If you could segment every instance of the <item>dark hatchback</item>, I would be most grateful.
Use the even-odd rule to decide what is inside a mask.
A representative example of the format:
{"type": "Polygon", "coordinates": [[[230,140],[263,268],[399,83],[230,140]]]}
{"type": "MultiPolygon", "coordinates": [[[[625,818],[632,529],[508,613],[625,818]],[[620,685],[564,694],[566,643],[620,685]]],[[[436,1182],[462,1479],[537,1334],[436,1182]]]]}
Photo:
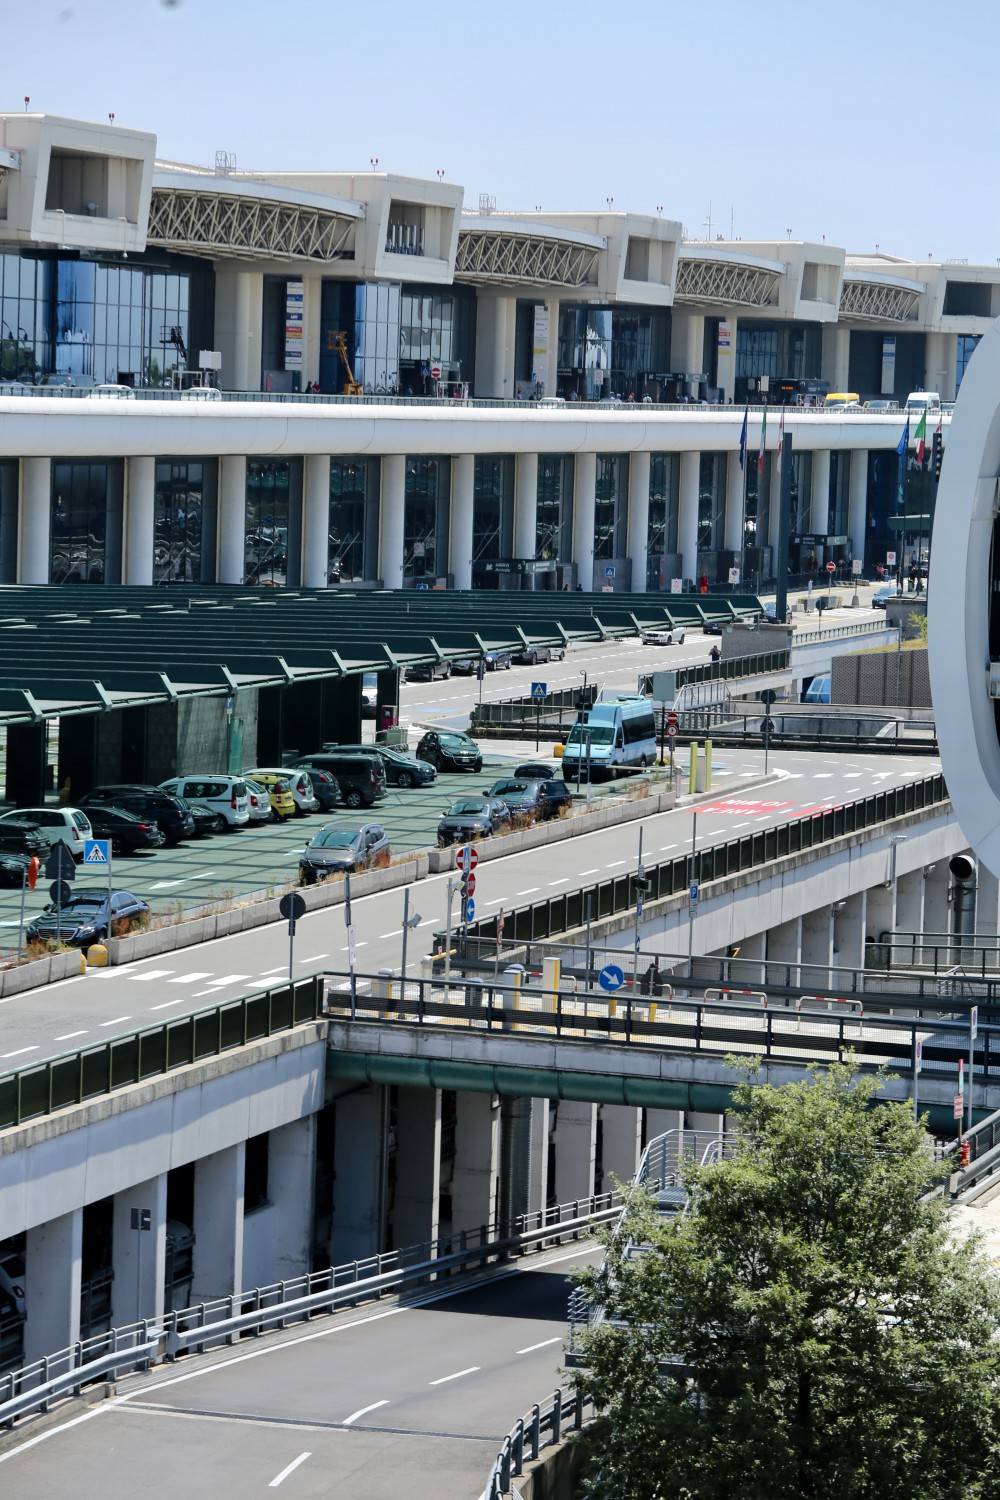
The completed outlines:
{"type": "Polygon", "coordinates": [[[512,659],[515,664],[533,666],[553,661],[562,661],[565,657],[565,648],[561,646],[552,646],[540,644],[533,644],[524,647],[513,654],[512,659]]]}
{"type": "MultiPolygon", "coordinates": [[[[57,942],[85,949],[92,943],[103,941],[109,935],[109,900],[106,892],[96,891],[73,895],[58,912],[53,903],[49,903],[38,917],[34,918],[27,929],[28,942],[57,942]]],[[[149,913],[149,905],[129,891],[113,891],[110,900],[110,930],[112,936],[122,936],[137,927],[144,926],[149,913]]]]}
{"type": "Polygon", "coordinates": [[[304,883],[311,884],[328,875],[338,873],[352,873],[389,865],[391,854],[389,839],[381,825],[374,823],[357,825],[327,825],[312,838],[300,857],[299,864],[300,875],[304,883]]]}
{"type": "Polygon", "coordinates": [[[20,888],[25,881],[25,873],[28,867],[30,857],[25,855],[12,854],[0,852],[0,886],[20,888]]]}
{"type": "Polygon", "coordinates": [[[133,813],[145,820],[157,823],[167,845],[175,845],[183,838],[192,837],[196,831],[195,819],[178,798],[166,793],[160,788],[138,784],[114,784],[95,788],[79,800],[77,805],[88,812],[95,807],[114,806],[133,813]]]}
{"type": "Polygon", "coordinates": [[[369,807],[385,796],[386,778],[381,758],[372,753],[350,753],[322,751],[300,757],[290,769],[321,770],[330,774],[338,785],[340,799],[349,808],[369,807]]]}
{"type": "Polygon", "coordinates": [[[37,824],[26,817],[24,819],[6,818],[0,820],[0,853],[7,855],[29,855],[36,854],[42,857],[50,850],[50,839],[37,824]]]}
{"type": "Polygon", "coordinates": [[[95,805],[88,810],[93,838],[110,839],[113,854],[126,854],[142,849],[161,848],[165,841],[157,823],[143,818],[120,807],[95,805]]]}
{"type": "Polygon", "coordinates": [[[416,749],[417,758],[431,764],[439,770],[464,770],[481,771],[483,762],[480,747],[468,736],[460,733],[434,730],[427,733],[420,740],[416,749]]]}
{"type": "Polygon", "coordinates": [[[387,784],[405,788],[433,783],[437,777],[436,767],[396,748],[379,744],[359,744],[355,745],[331,745],[325,748],[331,753],[352,755],[372,754],[378,757],[384,769],[387,784]]]}
{"type": "Polygon", "coordinates": [[[416,664],[406,667],[403,679],[408,682],[429,682],[439,679],[446,680],[450,677],[452,669],[449,660],[437,660],[436,661],[416,664]]]}
{"type": "Polygon", "coordinates": [[[488,796],[502,799],[513,813],[531,813],[543,820],[558,817],[564,807],[568,808],[572,802],[572,794],[564,781],[552,778],[544,779],[517,779],[500,779],[490,787],[488,796]]]}
{"type": "Polygon", "coordinates": [[[455,800],[440,821],[437,830],[437,843],[442,847],[509,831],[512,822],[510,810],[503,801],[487,796],[474,796],[455,800]]]}

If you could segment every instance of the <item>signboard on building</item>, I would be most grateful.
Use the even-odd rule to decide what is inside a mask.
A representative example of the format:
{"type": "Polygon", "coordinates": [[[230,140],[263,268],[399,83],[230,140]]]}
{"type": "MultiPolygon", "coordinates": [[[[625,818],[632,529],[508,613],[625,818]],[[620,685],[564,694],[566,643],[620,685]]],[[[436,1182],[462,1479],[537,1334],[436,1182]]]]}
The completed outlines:
{"type": "Polygon", "coordinates": [[[286,286],[284,367],[286,371],[302,370],[304,360],[304,283],[300,281],[288,281],[286,286]]]}
{"type": "MultiPolygon", "coordinates": [[[[534,309],[532,360],[532,368],[534,379],[544,383],[548,356],[549,342],[551,334],[548,308],[543,304],[535,304],[534,309]]],[[[554,395],[555,391],[546,391],[547,395],[554,395]]]]}
{"type": "Polygon", "coordinates": [[[672,578],[670,582],[670,592],[673,594],[682,594],[683,579],[679,578],[672,578]]]}
{"type": "Polygon", "coordinates": [[[740,569],[737,567],[730,567],[728,571],[728,581],[730,585],[738,585],[740,581],[740,569]]]}
{"type": "Polygon", "coordinates": [[[725,320],[720,320],[718,325],[717,342],[717,347],[720,352],[724,351],[729,352],[732,348],[732,326],[725,320]]]}
{"type": "Polygon", "coordinates": [[[882,335],[882,346],[880,392],[884,396],[892,396],[895,389],[896,339],[895,335],[882,335]]]}

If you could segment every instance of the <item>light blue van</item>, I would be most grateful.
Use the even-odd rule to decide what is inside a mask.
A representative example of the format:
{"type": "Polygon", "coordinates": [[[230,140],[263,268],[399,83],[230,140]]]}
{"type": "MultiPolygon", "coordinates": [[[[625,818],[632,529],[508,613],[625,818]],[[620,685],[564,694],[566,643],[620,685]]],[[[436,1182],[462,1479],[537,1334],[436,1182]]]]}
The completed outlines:
{"type": "Polygon", "coordinates": [[[649,701],[644,696],[596,702],[572,729],[566,744],[563,759],[564,779],[577,779],[587,774],[588,760],[592,776],[612,776],[623,770],[639,769],[655,763],[657,751],[655,716],[649,701]]]}

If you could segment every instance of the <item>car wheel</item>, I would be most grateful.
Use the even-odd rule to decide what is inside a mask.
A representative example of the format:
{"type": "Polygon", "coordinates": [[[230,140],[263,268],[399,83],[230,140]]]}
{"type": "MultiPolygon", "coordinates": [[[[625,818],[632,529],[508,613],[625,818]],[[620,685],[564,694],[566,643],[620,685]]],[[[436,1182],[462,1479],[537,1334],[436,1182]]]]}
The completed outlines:
{"type": "Polygon", "coordinates": [[[218,834],[226,832],[228,827],[226,819],[220,815],[215,821],[212,826],[211,832],[218,834]]]}
{"type": "Polygon", "coordinates": [[[363,799],[359,791],[355,789],[348,791],[345,795],[344,800],[345,806],[354,809],[360,808],[363,804],[363,799]]]}
{"type": "Polygon", "coordinates": [[[412,774],[407,771],[400,771],[397,778],[397,787],[407,789],[412,787],[414,783],[412,774]]]}

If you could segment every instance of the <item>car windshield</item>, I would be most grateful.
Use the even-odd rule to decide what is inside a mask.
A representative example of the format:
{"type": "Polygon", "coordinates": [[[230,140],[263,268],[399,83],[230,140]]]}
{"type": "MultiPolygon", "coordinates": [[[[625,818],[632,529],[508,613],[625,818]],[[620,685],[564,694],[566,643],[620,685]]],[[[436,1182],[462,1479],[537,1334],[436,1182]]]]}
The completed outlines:
{"type": "Polygon", "coordinates": [[[473,742],[464,736],[456,734],[440,734],[440,743],[448,748],[457,749],[470,750],[475,748],[473,742]]]}
{"type": "Polygon", "coordinates": [[[491,789],[491,795],[495,797],[504,797],[523,793],[528,790],[528,783],[524,781],[497,782],[491,789]]]}
{"type": "Polygon", "coordinates": [[[611,744],[614,737],[614,725],[577,725],[572,729],[567,743],[584,746],[589,738],[592,745],[611,744]]]}
{"type": "Polygon", "coordinates": [[[83,894],[73,897],[67,902],[63,904],[63,911],[73,911],[80,912],[91,909],[96,910],[101,908],[104,904],[105,898],[95,894],[83,894]]]}
{"type": "Polygon", "coordinates": [[[461,799],[451,805],[449,816],[475,815],[485,815],[487,811],[487,805],[480,799],[461,799]]]}
{"type": "Polygon", "coordinates": [[[359,837],[357,831],[332,829],[321,832],[312,841],[313,847],[330,848],[346,848],[352,846],[359,837]]]}

